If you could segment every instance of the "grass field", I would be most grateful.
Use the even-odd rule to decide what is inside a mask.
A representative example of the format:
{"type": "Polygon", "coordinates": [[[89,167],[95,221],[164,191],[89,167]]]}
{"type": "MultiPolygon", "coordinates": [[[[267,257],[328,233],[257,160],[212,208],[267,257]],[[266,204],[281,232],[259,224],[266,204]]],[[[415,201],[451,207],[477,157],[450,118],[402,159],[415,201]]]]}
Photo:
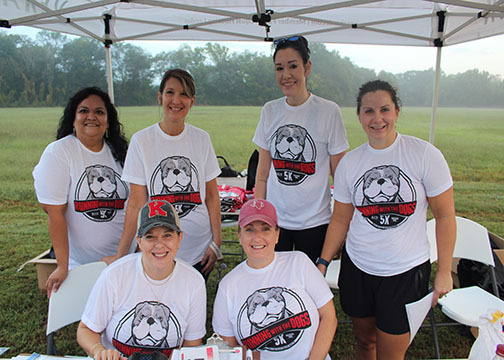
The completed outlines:
{"type": "MultiPolygon", "coordinates": [[[[19,265],[50,247],[47,228],[47,218],[38,205],[33,188],[31,172],[46,145],[54,139],[58,120],[62,112],[60,108],[10,108],[0,110],[0,246],[2,250],[0,254],[0,346],[12,348],[4,357],[14,356],[21,352],[45,352],[45,332],[47,301],[45,295],[37,290],[35,266],[27,266],[22,272],[15,272],[19,265]]],[[[455,184],[455,198],[457,214],[477,221],[496,234],[504,235],[504,110],[460,109],[439,109],[435,144],[444,154],[451,168],[455,184]]],[[[249,157],[255,147],[251,141],[260,113],[261,107],[213,107],[197,106],[191,110],[188,122],[209,132],[217,154],[225,156],[234,168],[240,170],[246,168],[249,157]]],[[[466,358],[473,340],[463,327],[445,327],[439,332],[442,358],[466,358]]],[[[118,109],[128,138],[135,132],[159,120],[162,112],[156,107],[128,107],[118,109]]],[[[398,127],[399,132],[427,139],[429,134],[430,108],[405,108],[399,118],[398,127]]],[[[331,350],[332,358],[349,359],[353,351],[354,341],[350,324],[340,323],[331,350]]],[[[430,328],[420,330],[407,354],[407,358],[414,359],[432,358],[433,354],[430,328]]],[[[352,149],[366,140],[355,115],[354,109],[344,107],[343,114],[350,144],[352,149]]],[[[75,341],[75,327],[69,327],[57,335],[56,344],[62,354],[84,354],[75,341]]],[[[208,298],[213,299],[219,275],[214,270],[208,285],[208,298]]],[[[225,262],[230,270],[240,259],[236,256],[226,256],[225,262]]],[[[226,228],[223,237],[228,240],[236,239],[234,231],[226,228]]],[[[339,320],[347,320],[340,310],[336,300],[339,320]]],[[[443,315],[436,311],[437,319],[444,320],[443,315]]],[[[211,327],[209,322],[207,335],[211,335],[211,327]]],[[[229,250],[234,245],[226,245],[229,250]]]]}

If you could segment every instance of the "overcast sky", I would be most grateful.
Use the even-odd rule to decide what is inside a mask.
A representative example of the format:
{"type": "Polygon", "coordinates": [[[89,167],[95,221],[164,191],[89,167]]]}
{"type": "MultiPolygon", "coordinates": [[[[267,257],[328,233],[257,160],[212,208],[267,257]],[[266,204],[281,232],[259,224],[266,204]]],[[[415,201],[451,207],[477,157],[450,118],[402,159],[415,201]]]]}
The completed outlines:
{"type": "MultiPolygon", "coordinates": [[[[435,67],[436,53],[436,48],[375,45],[326,44],[328,49],[338,51],[340,56],[349,58],[355,65],[379,71],[383,70],[393,73],[402,73],[409,70],[424,70],[435,67]]],[[[454,74],[477,68],[499,76],[504,80],[504,34],[484,39],[446,47],[442,49],[441,69],[448,74],[454,74]]],[[[184,42],[176,41],[131,41],[132,44],[142,47],[153,55],[159,52],[177,49],[184,42]]],[[[246,49],[270,55],[271,43],[255,42],[220,42],[232,51],[242,52],[246,49]]],[[[37,31],[28,27],[21,26],[4,30],[9,34],[23,34],[34,37],[37,31]]],[[[204,46],[205,42],[188,42],[192,47],[204,46]]]]}

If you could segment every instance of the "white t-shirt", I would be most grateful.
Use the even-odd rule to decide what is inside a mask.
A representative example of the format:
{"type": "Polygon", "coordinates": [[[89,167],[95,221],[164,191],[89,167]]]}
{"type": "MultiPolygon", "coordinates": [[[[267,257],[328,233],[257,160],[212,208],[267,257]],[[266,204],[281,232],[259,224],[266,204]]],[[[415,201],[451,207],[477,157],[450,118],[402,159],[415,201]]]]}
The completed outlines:
{"type": "Polygon", "coordinates": [[[286,97],[271,101],[265,104],[253,140],[260,148],[268,150],[272,158],[272,164],[267,184],[267,200],[274,204],[277,211],[279,226],[287,229],[298,230],[310,228],[329,223],[331,216],[330,204],[331,200],[329,179],[330,173],[330,156],[346,151],[349,147],[340,110],[336,103],[311,94],[306,102],[298,106],[290,106],[286,101],[286,97]]]}
{"type": "Polygon", "coordinates": [[[177,253],[177,257],[193,265],[201,261],[208,246],[213,241],[208,210],[205,202],[206,194],[206,183],[216,178],[220,173],[220,168],[208,133],[187,123],[182,133],[177,136],[170,136],[163,132],[158,123],[136,133],[132,137],[125,163],[122,180],[147,187],[150,199],[159,199],[166,200],[173,204],[180,218],[183,235],[181,246],[177,253]]]}
{"type": "Polygon", "coordinates": [[[260,351],[262,360],[275,359],[308,359],[319,324],[319,316],[318,309],[332,300],[333,295],[324,278],[308,257],[303,253],[296,251],[292,252],[277,252],[272,263],[261,269],[250,268],[245,261],[240,264],[228,274],[220,282],[214,305],[213,320],[213,330],[221,336],[234,337],[242,344],[250,349],[260,351]]]}
{"type": "MultiPolygon", "coordinates": [[[[100,152],[94,152],[88,149],[73,135],[69,135],[63,138],[53,142],[47,146],[33,172],[34,184],[38,200],[41,204],[56,205],[67,205],[65,216],[67,224],[69,248],[69,269],[84,264],[100,260],[104,256],[115,255],[123,228],[126,204],[129,194],[129,185],[120,179],[122,171],[120,164],[114,158],[109,147],[106,142],[100,152]]],[[[132,253],[137,245],[135,240],[130,249],[132,253]]]]}
{"type": "Polygon", "coordinates": [[[172,274],[168,282],[152,280],[148,281],[143,271],[141,260],[141,253],[135,253],[124,257],[108,266],[99,277],[91,292],[81,320],[88,328],[97,333],[102,333],[102,344],[108,349],[115,348],[126,357],[137,351],[161,351],[168,356],[173,348],[180,347],[184,340],[194,340],[202,338],[205,334],[206,310],[206,291],[204,279],[196,270],[181,260],[177,260],[172,274]]]}
{"type": "Polygon", "coordinates": [[[453,184],[447,163],[440,151],[426,141],[414,137],[398,134],[394,143],[386,149],[375,149],[366,143],[346,154],[342,159],[336,170],[334,180],[335,186],[333,195],[336,200],[343,203],[352,203],[356,209],[347,234],[346,249],[351,259],[358,268],[367,273],[379,276],[390,276],[402,273],[428,260],[429,256],[429,245],[426,234],[426,213],[428,205],[427,198],[439,195],[449,189],[453,184]]]}

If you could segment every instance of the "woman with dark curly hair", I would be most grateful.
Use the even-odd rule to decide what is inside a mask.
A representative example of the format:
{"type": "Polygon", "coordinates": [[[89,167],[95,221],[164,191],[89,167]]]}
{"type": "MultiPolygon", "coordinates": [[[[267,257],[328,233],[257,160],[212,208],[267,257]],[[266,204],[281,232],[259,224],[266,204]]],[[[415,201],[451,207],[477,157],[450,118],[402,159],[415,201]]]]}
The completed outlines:
{"type": "MultiPolygon", "coordinates": [[[[129,193],[129,186],[120,179],[128,145],[118,118],[117,112],[108,95],[98,87],[89,87],[80,90],[70,98],[61,117],[57,132],[57,140],[47,146],[33,172],[34,182],[38,200],[48,217],[49,233],[57,261],[57,268],[49,277],[46,284],[47,295],[57,290],[68,274],[68,270],[79,265],[99,260],[116,252],[124,220],[125,206],[129,193]]],[[[131,244],[130,251],[134,249],[135,244],[131,244]]]]}

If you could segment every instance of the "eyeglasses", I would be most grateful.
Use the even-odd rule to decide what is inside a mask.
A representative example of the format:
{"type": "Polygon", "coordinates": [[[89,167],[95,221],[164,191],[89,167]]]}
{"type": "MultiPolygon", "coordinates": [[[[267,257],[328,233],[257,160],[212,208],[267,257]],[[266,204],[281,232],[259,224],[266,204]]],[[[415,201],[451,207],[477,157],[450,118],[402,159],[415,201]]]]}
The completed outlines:
{"type": "Polygon", "coordinates": [[[280,38],[273,41],[274,45],[277,46],[287,41],[291,42],[295,42],[299,40],[300,38],[300,36],[291,36],[293,37],[284,38],[280,38]]]}

